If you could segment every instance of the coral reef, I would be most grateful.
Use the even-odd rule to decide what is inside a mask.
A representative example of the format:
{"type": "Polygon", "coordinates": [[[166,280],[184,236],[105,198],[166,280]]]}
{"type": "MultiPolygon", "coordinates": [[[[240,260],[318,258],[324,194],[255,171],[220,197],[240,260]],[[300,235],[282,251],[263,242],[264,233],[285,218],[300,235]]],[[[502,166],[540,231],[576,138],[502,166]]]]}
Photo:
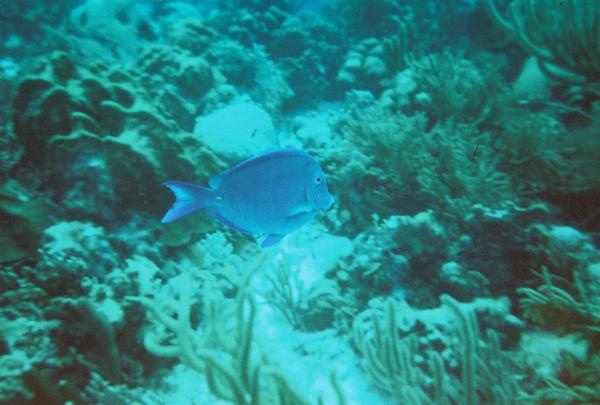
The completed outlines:
{"type": "MultiPolygon", "coordinates": [[[[499,335],[492,329],[488,329],[485,343],[480,335],[478,321],[471,309],[467,309],[449,296],[442,296],[443,309],[451,312],[458,322],[455,328],[446,323],[436,324],[431,321],[432,316],[421,315],[405,305],[392,299],[378,303],[372,303],[372,307],[357,316],[354,323],[353,338],[359,351],[363,355],[362,364],[373,383],[395,401],[415,403],[454,403],[476,404],[480,402],[501,403],[516,399],[518,392],[514,375],[508,368],[508,355],[500,350],[499,335]],[[460,369],[458,379],[451,370],[460,369]],[[418,328],[422,331],[415,333],[410,331],[418,328]],[[427,373],[433,377],[427,378],[427,373]]],[[[439,319],[449,319],[447,315],[439,319]]]]}
{"type": "MultiPolygon", "coordinates": [[[[275,91],[279,86],[285,97],[285,108],[310,105],[315,97],[329,97],[337,93],[333,80],[341,62],[344,51],[340,44],[343,40],[338,29],[320,15],[309,11],[296,13],[290,11],[299,6],[283,2],[277,4],[261,2],[257,4],[244,3],[231,7],[230,12],[215,19],[214,24],[219,27],[235,40],[256,52],[258,46],[263,46],[269,57],[281,72],[283,81],[271,82],[270,91],[275,91]]],[[[258,81],[266,81],[268,77],[263,77],[258,81]]],[[[270,105],[264,105],[270,110],[270,105]]],[[[271,70],[272,74],[278,73],[271,70]]]]}
{"type": "Polygon", "coordinates": [[[532,401],[595,402],[600,396],[600,387],[592,376],[598,373],[599,369],[598,361],[600,348],[599,343],[600,307],[588,300],[588,294],[579,274],[575,271],[573,287],[577,291],[572,293],[556,285],[552,280],[553,276],[544,267],[540,275],[544,283],[536,288],[518,288],[519,292],[522,296],[520,302],[526,317],[530,319],[536,324],[551,330],[558,330],[561,334],[573,333],[588,344],[584,355],[580,357],[568,351],[561,353],[562,364],[560,373],[569,375],[569,380],[565,383],[558,373],[544,377],[545,386],[532,395],[532,401]]]}
{"type": "MultiPolygon", "coordinates": [[[[180,290],[179,301],[165,305],[144,297],[132,297],[133,300],[141,302],[157,321],[166,328],[158,336],[156,331],[148,331],[144,339],[144,344],[147,350],[155,355],[163,357],[178,357],[185,364],[200,373],[205,374],[209,389],[215,397],[238,404],[288,403],[301,404],[310,403],[303,393],[299,392],[293,385],[282,369],[269,362],[266,353],[260,355],[256,353],[253,330],[257,311],[255,297],[243,286],[256,269],[251,267],[246,270],[247,277],[239,287],[233,305],[215,293],[205,296],[204,303],[206,322],[204,333],[200,336],[196,335],[190,323],[191,299],[190,278],[183,281],[184,288],[180,290]]],[[[339,403],[345,403],[340,391],[336,388],[340,396],[339,403]]]]}
{"type": "MultiPolygon", "coordinates": [[[[289,256],[277,256],[271,261],[270,272],[264,276],[270,287],[264,295],[268,303],[282,315],[293,329],[303,331],[318,331],[333,327],[341,331],[349,330],[350,321],[359,304],[355,297],[343,293],[341,283],[330,278],[324,278],[312,283],[304,282],[301,277],[302,270],[293,265],[289,256]]],[[[344,245],[348,246],[342,240],[336,241],[332,240],[331,243],[336,247],[342,257],[347,256],[351,252],[344,252],[344,245]]],[[[326,274],[331,272],[327,270],[319,269],[326,274]]],[[[337,270],[336,278],[340,279],[339,273],[337,270]]],[[[339,256],[336,261],[340,260],[339,256]]]]}
{"type": "Polygon", "coordinates": [[[491,284],[494,291],[513,295],[513,285],[529,278],[528,267],[534,265],[529,249],[535,249],[536,244],[540,249],[545,249],[546,243],[536,243],[535,227],[550,220],[550,210],[545,204],[533,204],[529,206],[521,207],[510,203],[501,209],[494,210],[481,205],[475,204],[464,218],[463,234],[457,241],[454,247],[458,257],[457,261],[467,268],[476,270],[482,273],[491,284]],[[493,235],[492,239],[487,235],[493,235]]]}
{"type": "Polygon", "coordinates": [[[600,184],[595,173],[598,168],[597,150],[599,141],[595,134],[598,127],[597,123],[586,125],[582,128],[578,125],[573,127],[549,111],[527,111],[510,102],[505,102],[504,106],[483,125],[495,135],[494,148],[498,155],[498,168],[509,175],[515,192],[524,198],[540,198],[563,210],[563,216],[576,223],[586,231],[597,227],[598,209],[590,202],[600,195],[600,184]]]}
{"type": "Polygon", "coordinates": [[[244,98],[236,98],[230,104],[211,113],[198,118],[194,128],[194,135],[222,157],[233,163],[243,160],[245,156],[252,156],[273,149],[277,146],[277,135],[271,117],[266,111],[254,104],[251,100],[244,98]],[[239,117],[241,121],[231,121],[226,118],[232,116],[239,117]]]}
{"type": "MultiPolygon", "coordinates": [[[[480,132],[473,124],[441,123],[428,130],[426,117],[421,114],[410,116],[399,113],[393,114],[378,105],[354,109],[340,129],[370,156],[378,156],[371,169],[376,180],[367,195],[380,195],[389,200],[380,202],[382,206],[401,206],[404,212],[409,211],[418,198],[436,208],[437,215],[450,223],[458,224],[473,204],[480,203],[491,206],[500,206],[503,201],[513,199],[514,193],[508,175],[499,170],[499,159],[494,152],[493,141],[489,133],[480,132]],[[378,192],[378,182],[388,190],[378,192]]],[[[377,212],[385,213],[380,207],[377,212]]]]}
{"type": "Polygon", "coordinates": [[[209,46],[223,37],[220,32],[210,26],[196,19],[190,19],[186,20],[175,20],[169,27],[169,31],[167,34],[167,39],[168,43],[189,52],[189,55],[200,55],[207,50],[209,46]]]}
{"type": "Polygon", "coordinates": [[[577,169],[578,163],[584,165],[585,155],[578,153],[572,135],[567,133],[565,126],[553,117],[547,114],[537,113],[523,115],[519,120],[503,120],[504,124],[497,142],[498,149],[502,151],[501,157],[502,161],[501,166],[512,173],[516,182],[517,192],[525,194],[531,194],[560,191],[569,192],[588,187],[591,180],[585,177],[585,173],[577,169]]]}
{"type": "Polygon", "coordinates": [[[554,0],[520,0],[510,2],[507,8],[506,16],[502,15],[496,6],[494,0],[485,0],[484,4],[496,23],[529,52],[535,56],[542,71],[550,77],[565,83],[569,86],[567,97],[574,104],[589,96],[596,100],[600,95],[598,80],[600,76],[600,62],[596,55],[600,45],[599,35],[600,5],[593,1],[576,1],[565,3],[554,0]]]}
{"type": "Polygon", "coordinates": [[[113,59],[124,61],[130,61],[133,55],[140,51],[144,45],[158,37],[157,30],[152,21],[155,8],[151,2],[144,1],[140,2],[132,2],[128,0],[105,1],[101,0],[87,0],[71,10],[69,17],[71,23],[68,27],[74,35],[68,36],[69,40],[73,42],[71,46],[87,58],[93,57],[97,58],[100,52],[106,60],[113,59]],[[103,51],[98,52],[99,48],[103,51]]]}
{"type": "Polygon", "coordinates": [[[345,19],[348,26],[362,31],[366,34],[380,34],[380,31],[388,31],[395,28],[396,20],[401,8],[394,1],[384,0],[378,0],[369,4],[359,1],[339,1],[335,4],[337,12],[345,19]],[[380,23],[376,25],[372,23],[377,20],[380,23]]]}
{"type": "Polygon", "coordinates": [[[436,221],[431,212],[424,212],[411,216],[392,216],[374,224],[371,228],[358,235],[354,242],[356,249],[350,256],[342,261],[336,272],[336,277],[346,293],[353,295],[361,305],[373,297],[391,295],[405,297],[410,301],[422,305],[432,299],[425,291],[435,289],[437,273],[448,255],[447,249],[448,245],[447,236],[443,227],[436,221]],[[419,286],[423,278],[427,280],[427,287],[419,286]]]}
{"type": "Polygon", "coordinates": [[[261,369],[268,366],[252,364],[252,344],[254,319],[257,305],[251,296],[241,293],[237,307],[232,312],[230,316],[237,313],[237,324],[232,331],[221,329],[225,327],[217,315],[216,302],[206,302],[210,309],[208,313],[212,321],[212,338],[230,357],[229,364],[222,362],[214,349],[210,349],[200,340],[191,339],[193,334],[189,321],[189,299],[184,289],[179,303],[176,318],[164,313],[151,301],[141,300],[151,313],[173,333],[177,336],[178,346],[167,346],[156,341],[157,337],[149,334],[145,338],[145,347],[152,353],[159,356],[179,356],[183,362],[197,371],[205,374],[211,391],[216,397],[239,404],[260,403],[262,397],[269,401],[280,396],[296,403],[307,403],[299,395],[293,391],[284,377],[272,372],[265,375],[275,385],[269,390],[259,391],[258,384],[261,377],[261,369]]]}
{"type": "Polygon", "coordinates": [[[193,157],[203,155],[204,169],[220,167],[221,163],[196,140],[185,134],[172,122],[165,119],[147,103],[145,95],[132,85],[133,79],[125,72],[112,69],[100,64],[88,69],[79,69],[65,53],[55,53],[36,76],[25,79],[18,87],[14,103],[13,126],[16,137],[24,146],[23,164],[33,163],[43,169],[47,182],[55,188],[54,199],[63,206],[83,216],[105,221],[126,212],[122,209],[131,208],[153,211],[165,200],[153,178],[182,177],[196,170],[190,162],[193,157]],[[96,211],[95,206],[106,207],[103,211],[96,211]],[[171,138],[164,138],[163,133],[171,133],[171,138]],[[178,156],[165,160],[163,156],[178,156]]]}
{"type": "Polygon", "coordinates": [[[332,99],[339,93],[334,80],[343,58],[344,49],[340,44],[343,38],[334,25],[313,14],[308,14],[300,19],[288,22],[275,32],[274,38],[266,47],[275,62],[280,68],[286,81],[293,92],[293,97],[285,104],[288,109],[314,105],[314,98],[332,99]],[[302,41],[297,41],[300,37],[302,41]]]}
{"type": "Polygon", "coordinates": [[[412,72],[412,77],[416,84],[416,100],[434,121],[451,119],[462,122],[481,122],[489,112],[494,95],[498,93],[501,87],[498,78],[493,69],[480,69],[471,61],[446,49],[444,52],[431,54],[417,60],[413,59],[408,64],[412,72]]]}
{"type": "MultiPolygon", "coordinates": [[[[598,6],[590,0],[457,0],[239,1],[62,0],[57,2],[6,2],[0,14],[0,164],[0,403],[37,403],[434,404],[599,403],[600,207],[600,108],[598,83],[598,6]],[[336,204],[277,245],[264,249],[199,212],[173,224],[159,223],[173,196],[161,184],[169,179],[208,185],[210,177],[255,154],[282,147],[304,149],[319,161],[336,204]]],[[[309,191],[289,215],[302,215],[313,208],[309,191]]]]}
{"type": "Polygon", "coordinates": [[[348,87],[353,88],[368,89],[375,93],[380,89],[386,86],[392,76],[400,70],[405,64],[406,40],[404,30],[400,27],[400,32],[397,36],[387,37],[380,40],[373,38],[368,38],[361,41],[346,55],[345,60],[341,68],[336,77],[337,81],[348,87]]]}
{"type": "Polygon", "coordinates": [[[224,83],[224,79],[218,70],[212,67],[206,59],[190,50],[164,45],[147,47],[138,61],[144,74],[141,79],[145,88],[150,89],[149,94],[155,100],[161,115],[173,118],[181,128],[189,131],[193,128],[194,118],[198,115],[200,101],[205,96],[215,87],[224,83]],[[168,83],[168,86],[163,86],[162,83],[168,83]]]}
{"type": "Polygon", "coordinates": [[[366,37],[384,37],[388,35],[398,33],[399,24],[405,25],[410,50],[419,54],[442,49],[447,44],[457,44],[471,23],[469,20],[477,4],[470,0],[461,0],[452,4],[430,0],[411,0],[400,2],[389,0],[379,0],[368,2],[357,0],[349,1],[337,1],[333,3],[333,9],[341,18],[341,23],[350,36],[362,39],[366,37]]]}
{"type": "Polygon", "coordinates": [[[221,23],[227,27],[227,33],[233,38],[250,47],[253,43],[266,43],[276,29],[282,26],[289,16],[282,8],[283,4],[271,4],[264,2],[260,2],[256,4],[247,4],[246,7],[236,8],[232,7],[234,13],[227,15],[227,20],[221,23]]]}
{"type": "Polygon", "coordinates": [[[46,200],[35,196],[27,189],[14,180],[8,180],[7,182],[0,184],[0,222],[12,225],[4,228],[0,238],[0,262],[9,262],[34,256],[39,243],[41,235],[45,228],[52,223],[52,215],[55,208],[46,200]]]}

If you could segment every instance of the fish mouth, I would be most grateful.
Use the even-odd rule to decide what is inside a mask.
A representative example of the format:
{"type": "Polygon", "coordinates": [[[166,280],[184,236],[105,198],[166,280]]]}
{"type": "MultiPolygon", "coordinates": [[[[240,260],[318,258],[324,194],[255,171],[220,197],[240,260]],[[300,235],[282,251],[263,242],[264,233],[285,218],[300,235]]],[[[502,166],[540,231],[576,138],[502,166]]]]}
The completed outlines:
{"type": "Polygon", "coordinates": [[[327,193],[314,193],[307,190],[306,196],[307,202],[311,200],[312,204],[313,210],[316,211],[330,208],[333,204],[335,200],[331,194],[327,193]]]}

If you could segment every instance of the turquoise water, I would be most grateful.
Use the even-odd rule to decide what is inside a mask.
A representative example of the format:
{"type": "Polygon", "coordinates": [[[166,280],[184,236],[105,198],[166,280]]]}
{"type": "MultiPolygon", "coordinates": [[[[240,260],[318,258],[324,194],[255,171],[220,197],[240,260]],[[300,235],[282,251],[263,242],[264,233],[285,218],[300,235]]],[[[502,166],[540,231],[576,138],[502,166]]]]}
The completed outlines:
{"type": "Polygon", "coordinates": [[[65,0],[0,2],[0,278],[0,403],[11,404],[522,404],[600,404],[600,2],[544,0],[200,1],[65,0]],[[176,198],[162,183],[172,180],[204,186],[201,205],[195,192],[179,193],[180,206],[190,204],[198,210],[168,224],[160,221],[176,198]],[[290,149],[307,151],[309,164],[277,160],[290,149]]]}

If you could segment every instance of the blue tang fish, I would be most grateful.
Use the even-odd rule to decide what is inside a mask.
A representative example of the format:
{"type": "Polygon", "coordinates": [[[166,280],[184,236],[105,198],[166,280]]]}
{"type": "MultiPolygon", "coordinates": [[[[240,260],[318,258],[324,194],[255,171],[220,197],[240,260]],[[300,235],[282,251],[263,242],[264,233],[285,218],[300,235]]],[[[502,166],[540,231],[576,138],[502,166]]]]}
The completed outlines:
{"type": "Polygon", "coordinates": [[[246,160],[210,179],[208,187],[177,181],[167,181],[163,184],[174,193],[176,200],[162,219],[162,223],[168,223],[201,209],[222,223],[244,234],[256,235],[267,234],[260,247],[267,247],[276,243],[289,233],[299,228],[310,220],[321,210],[330,207],[334,200],[328,190],[325,175],[316,160],[305,151],[293,149],[279,149],[246,160]]]}

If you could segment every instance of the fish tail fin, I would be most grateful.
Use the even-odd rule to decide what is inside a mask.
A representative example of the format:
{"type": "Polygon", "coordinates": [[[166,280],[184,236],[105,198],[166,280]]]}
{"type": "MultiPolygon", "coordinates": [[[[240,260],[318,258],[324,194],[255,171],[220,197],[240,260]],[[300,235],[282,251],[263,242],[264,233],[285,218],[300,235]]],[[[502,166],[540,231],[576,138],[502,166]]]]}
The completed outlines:
{"type": "Polygon", "coordinates": [[[208,188],[189,183],[178,181],[167,181],[162,184],[170,189],[174,194],[176,199],[175,201],[161,220],[162,223],[169,223],[205,207],[211,204],[214,191],[208,188]]]}

